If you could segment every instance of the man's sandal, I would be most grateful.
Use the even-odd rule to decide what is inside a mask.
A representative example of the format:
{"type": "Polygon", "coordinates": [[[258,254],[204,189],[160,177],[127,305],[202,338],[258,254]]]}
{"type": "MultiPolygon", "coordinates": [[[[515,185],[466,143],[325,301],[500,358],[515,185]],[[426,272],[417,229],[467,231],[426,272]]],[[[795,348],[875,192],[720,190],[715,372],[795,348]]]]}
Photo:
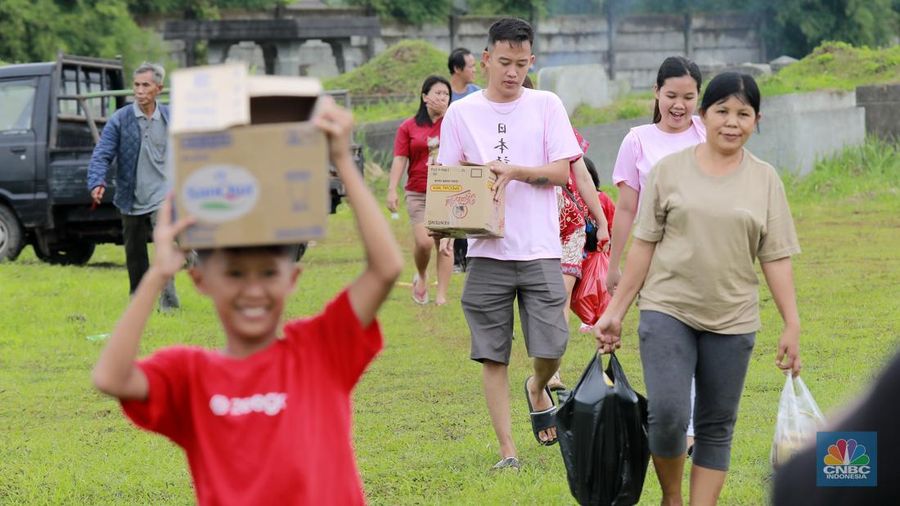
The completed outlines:
{"type": "Polygon", "coordinates": [[[525,381],[524,389],[529,412],[530,419],[534,436],[539,443],[544,446],[551,446],[557,443],[557,438],[545,441],[540,439],[540,433],[548,429],[556,427],[556,411],[557,407],[553,402],[551,391],[545,386],[544,391],[550,400],[552,406],[545,410],[536,412],[531,403],[528,387],[528,383],[532,376],[529,376],[525,381]]]}

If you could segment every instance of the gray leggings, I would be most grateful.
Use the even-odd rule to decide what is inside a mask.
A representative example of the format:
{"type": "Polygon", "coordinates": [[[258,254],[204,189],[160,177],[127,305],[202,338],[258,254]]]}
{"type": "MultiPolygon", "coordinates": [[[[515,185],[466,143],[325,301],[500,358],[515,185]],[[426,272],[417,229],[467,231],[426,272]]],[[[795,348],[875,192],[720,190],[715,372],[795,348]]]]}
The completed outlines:
{"type": "Polygon", "coordinates": [[[661,312],[645,310],[640,313],[639,329],[640,351],[648,400],[649,418],[649,443],[651,454],[670,459],[686,452],[686,429],[691,416],[691,380],[694,375],[696,383],[696,397],[693,416],[695,439],[692,460],[695,465],[711,469],[725,471],[729,468],[732,437],[744,381],[755,340],[755,333],[743,334],[721,334],[695,330],[677,319],[661,312]]]}

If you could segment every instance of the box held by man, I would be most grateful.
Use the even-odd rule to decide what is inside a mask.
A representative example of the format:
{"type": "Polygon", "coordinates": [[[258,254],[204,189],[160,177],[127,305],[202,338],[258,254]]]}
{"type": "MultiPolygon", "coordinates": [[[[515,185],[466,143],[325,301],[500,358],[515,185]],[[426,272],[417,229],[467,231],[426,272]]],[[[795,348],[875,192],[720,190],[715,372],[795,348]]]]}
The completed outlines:
{"type": "Polygon", "coordinates": [[[427,229],[454,237],[502,237],[504,226],[504,203],[502,194],[495,200],[494,187],[497,177],[485,166],[446,166],[434,165],[428,167],[426,195],[425,225],[427,229]]]}

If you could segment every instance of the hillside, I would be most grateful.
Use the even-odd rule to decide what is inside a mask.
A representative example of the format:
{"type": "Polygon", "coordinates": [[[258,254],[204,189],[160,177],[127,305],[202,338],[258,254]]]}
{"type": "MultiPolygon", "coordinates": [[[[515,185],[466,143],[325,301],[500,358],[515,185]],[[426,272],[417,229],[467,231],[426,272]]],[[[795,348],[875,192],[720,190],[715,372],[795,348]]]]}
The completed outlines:
{"type": "Polygon", "coordinates": [[[365,64],[349,72],[328,80],[324,82],[325,89],[348,89],[354,96],[377,95],[418,95],[423,79],[432,74],[448,77],[447,64],[448,54],[421,40],[407,40],[390,47],[365,64]]]}

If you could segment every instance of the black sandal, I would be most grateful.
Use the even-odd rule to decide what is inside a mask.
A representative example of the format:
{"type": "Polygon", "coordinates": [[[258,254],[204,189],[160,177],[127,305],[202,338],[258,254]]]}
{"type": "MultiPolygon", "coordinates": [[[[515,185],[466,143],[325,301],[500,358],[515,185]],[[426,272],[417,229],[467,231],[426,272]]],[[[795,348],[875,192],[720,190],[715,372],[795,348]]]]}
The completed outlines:
{"type": "Polygon", "coordinates": [[[546,410],[535,412],[530,400],[528,388],[528,383],[532,376],[529,376],[525,381],[524,387],[529,413],[533,433],[538,443],[544,446],[551,446],[557,443],[557,438],[546,441],[541,440],[539,433],[547,429],[556,427],[556,418],[555,416],[557,407],[553,402],[551,392],[546,386],[544,390],[553,405],[546,410]]]}

